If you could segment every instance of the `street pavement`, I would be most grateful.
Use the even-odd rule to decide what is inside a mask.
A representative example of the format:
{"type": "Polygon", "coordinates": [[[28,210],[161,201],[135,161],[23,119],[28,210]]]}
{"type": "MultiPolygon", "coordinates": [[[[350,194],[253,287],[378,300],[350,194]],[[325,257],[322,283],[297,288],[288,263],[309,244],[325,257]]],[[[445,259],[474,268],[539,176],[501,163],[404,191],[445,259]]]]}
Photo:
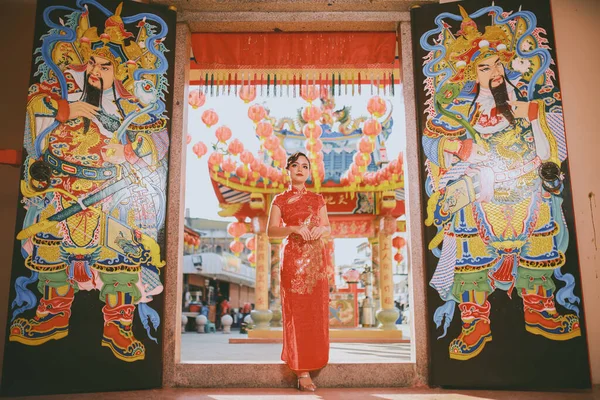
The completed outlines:
{"type": "MultiPolygon", "coordinates": [[[[247,338],[247,334],[241,334],[237,330],[227,335],[221,332],[200,334],[193,332],[186,332],[181,335],[181,362],[219,363],[223,362],[230,363],[263,363],[267,364],[282,363],[280,356],[282,348],[282,343],[258,344],[229,344],[229,338],[247,338]]],[[[394,363],[411,362],[411,343],[330,343],[330,350],[329,363],[394,363]]],[[[408,325],[397,325],[402,331],[405,338],[410,337],[408,325]]]]}

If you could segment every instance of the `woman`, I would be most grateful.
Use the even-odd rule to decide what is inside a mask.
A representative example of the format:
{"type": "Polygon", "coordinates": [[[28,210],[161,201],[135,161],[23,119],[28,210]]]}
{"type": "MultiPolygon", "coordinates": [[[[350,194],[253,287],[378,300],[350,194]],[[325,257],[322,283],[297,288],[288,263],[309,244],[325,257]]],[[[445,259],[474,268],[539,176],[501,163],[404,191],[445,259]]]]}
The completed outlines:
{"type": "Polygon", "coordinates": [[[286,166],[291,182],[289,189],[274,198],[270,213],[267,234],[272,238],[286,237],[283,248],[280,288],[284,329],[282,359],[298,376],[298,390],[313,391],[317,389],[310,376],[310,372],[324,367],[328,363],[329,341],[328,272],[325,265],[324,250],[321,238],[330,235],[330,228],[325,203],[322,196],[306,190],[305,183],[310,173],[310,162],[304,153],[298,152],[289,157],[286,166]]]}

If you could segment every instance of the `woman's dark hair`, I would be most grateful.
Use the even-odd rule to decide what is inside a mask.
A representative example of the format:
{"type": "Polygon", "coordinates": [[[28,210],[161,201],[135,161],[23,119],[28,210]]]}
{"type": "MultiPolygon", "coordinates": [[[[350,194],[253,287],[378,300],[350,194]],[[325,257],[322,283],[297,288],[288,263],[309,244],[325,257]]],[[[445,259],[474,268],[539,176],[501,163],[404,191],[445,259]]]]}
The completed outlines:
{"type": "Polygon", "coordinates": [[[301,157],[303,157],[307,159],[309,166],[309,170],[311,165],[309,159],[304,153],[300,152],[297,152],[293,154],[287,159],[287,163],[285,168],[287,169],[301,157]]]}

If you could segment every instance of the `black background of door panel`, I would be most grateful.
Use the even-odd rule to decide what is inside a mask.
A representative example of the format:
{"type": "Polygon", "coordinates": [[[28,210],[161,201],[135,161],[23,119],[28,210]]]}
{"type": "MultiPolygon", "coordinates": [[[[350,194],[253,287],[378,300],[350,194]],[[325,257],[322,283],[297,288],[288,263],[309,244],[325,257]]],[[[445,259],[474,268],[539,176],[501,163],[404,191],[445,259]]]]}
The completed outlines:
{"type": "MultiPolygon", "coordinates": [[[[538,390],[577,388],[587,388],[591,386],[583,302],[579,304],[582,336],[566,341],[555,341],[526,332],[523,317],[522,299],[513,291],[511,300],[505,291],[497,290],[489,296],[491,307],[490,319],[493,339],[479,355],[467,361],[453,360],[449,358],[448,348],[450,341],[457,337],[461,330],[460,310],[456,308],[453,320],[445,337],[438,340],[444,329],[436,329],[433,317],[435,310],[443,303],[436,290],[429,286],[427,290],[429,343],[430,347],[430,385],[454,388],[488,388],[538,390]]],[[[435,17],[444,12],[460,15],[458,4],[462,5],[469,14],[491,5],[491,1],[465,1],[460,3],[428,4],[411,10],[411,22],[413,46],[418,129],[420,138],[427,119],[424,104],[427,99],[424,89],[423,58],[427,53],[421,47],[419,41],[424,33],[435,28],[435,17]]],[[[562,195],[564,199],[563,208],[569,231],[569,246],[566,252],[566,263],[560,270],[564,273],[572,273],[576,282],[575,294],[582,298],[581,285],[568,161],[574,155],[569,153],[561,168],[566,175],[562,195]]],[[[496,0],[494,4],[501,7],[505,12],[522,10],[531,11],[537,16],[537,26],[545,29],[552,59],[556,62],[554,35],[549,0],[496,0]]],[[[432,277],[439,259],[426,249],[426,271],[427,283],[432,277]]],[[[484,15],[475,20],[481,33],[486,26],[491,24],[491,16],[484,15]]],[[[429,243],[436,233],[435,227],[425,227],[425,244],[429,243]]],[[[460,21],[447,20],[454,35],[460,28],[460,21]]],[[[424,179],[426,172],[424,166],[425,156],[420,146],[421,173],[424,179]]],[[[573,313],[557,303],[557,309],[560,314],[573,313]]],[[[427,197],[423,191],[423,215],[426,215],[427,197]]],[[[555,84],[559,87],[557,66],[550,65],[556,76],[555,84]]],[[[565,285],[554,279],[558,290],[565,285]]]]}
{"type": "MultiPolygon", "coordinates": [[[[161,315],[161,324],[156,331],[151,330],[151,335],[158,340],[158,344],[149,339],[136,310],[133,325],[134,336],[143,343],[146,349],[145,360],[127,362],[117,359],[108,348],[101,346],[103,326],[102,302],[99,298],[99,291],[80,291],[75,294],[68,336],[59,340],[52,340],[39,346],[30,346],[8,341],[12,314],[11,303],[15,297],[14,282],[20,276],[30,276],[30,271],[24,267],[24,259],[21,253],[21,243],[15,239],[8,306],[8,312],[1,392],[3,396],[54,394],[63,393],[98,392],[157,388],[162,386],[162,351],[163,339],[162,332],[164,301],[164,294],[155,295],[150,305],[161,315]]],[[[176,13],[165,6],[144,4],[124,0],[121,17],[132,16],[139,13],[152,13],[162,18],[168,26],[168,32],[164,44],[168,50],[165,54],[169,64],[167,75],[169,83],[173,84],[176,25],[176,13]]],[[[34,41],[32,51],[41,46],[41,36],[50,30],[43,21],[42,15],[45,8],[52,5],[62,5],[77,9],[75,0],[37,0],[34,41]]],[[[106,16],[93,5],[89,5],[90,26],[98,27],[99,34],[103,32],[106,16]]],[[[22,227],[25,213],[19,196],[15,237],[22,227]]],[[[165,95],[166,110],[163,116],[171,118],[172,90],[171,85],[165,95]]],[[[111,0],[99,0],[101,4],[113,13],[121,1],[111,0]]],[[[157,238],[163,260],[165,256],[164,225],[157,238]]],[[[37,69],[34,55],[31,66],[30,85],[39,82],[39,76],[32,76],[37,69]]],[[[19,317],[30,318],[35,315],[35,308],[22,313],[19,317]]],[[[27,287],[37,295],[39,301],[41,294],[36,290],[36,282],[27,287]]],[[[138,34],[134,24],[126,24],[126,30],[138,34]]],[[[14,118],[24,118],[24,111],[14,118]]],[[[169,119],[167,125],[170,134],[171,124],[169,119]]],[[[161,277],[164,286],[164,272],[161,271],[161,277]]],[[[52,21],[59,20],[57,14],[52,21]]]]}

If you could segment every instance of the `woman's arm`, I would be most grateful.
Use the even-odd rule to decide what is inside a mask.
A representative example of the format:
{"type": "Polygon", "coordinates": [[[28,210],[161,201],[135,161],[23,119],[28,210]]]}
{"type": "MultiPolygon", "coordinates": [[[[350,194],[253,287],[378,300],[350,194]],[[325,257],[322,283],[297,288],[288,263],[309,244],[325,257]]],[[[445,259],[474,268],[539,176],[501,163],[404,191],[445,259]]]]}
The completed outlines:
{"type": "Polygon", "coordinates": [[[319,209],[320,225],[311,229],[310,235],[312,240],[316,240],[325,237],[329,236],[331,233],[331,229],[330,224],[328,219],[328,215],[326,206],[324,205],[319,209]]]}
{"type": "Polygon", "coordinates": [[[296,233],[301,235],[304,240],[310,240],[310,232],[306,226],[281,226],[281,211],[278,206],[273,204],[271,207],[268,224],[267,231],[267,235],[271,238],[279,238],[286,237],[292,233],[296,233]]]}

